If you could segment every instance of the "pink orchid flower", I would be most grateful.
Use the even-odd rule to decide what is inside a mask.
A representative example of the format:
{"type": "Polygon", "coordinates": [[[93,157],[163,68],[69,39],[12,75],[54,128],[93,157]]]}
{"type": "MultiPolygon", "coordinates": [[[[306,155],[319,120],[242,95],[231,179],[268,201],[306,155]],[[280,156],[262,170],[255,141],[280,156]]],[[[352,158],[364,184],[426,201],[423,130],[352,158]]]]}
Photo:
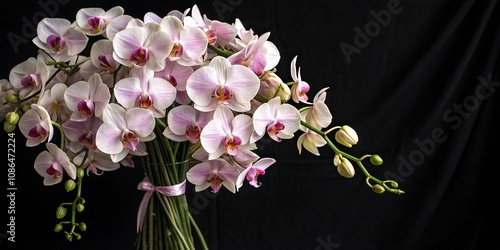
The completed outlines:
{"type": "Polygon", "coordinates": [[[199,163],[194,166],[187,172],[186,177],[191,183],[195,185],[195,191],[197,192],[202,191],[209,187],[211,187],[213,193],[217,193],[222,185],[234,194],[236,192],[235,183],[239,173],[237,169],[225,160],[221,159],[215,159],[199,163]]]}
{"type": "Polygon", "coordinates": [[[262,158],[249,166],[239,174],[239,175],[236,182],[236,187],[238,191],[243,185],[244,180],[248,180],[249,184],[257,188],[262,184],[258,181],[258,177],[265,174],[265,170],[270,166],[276,162],[276,160],[272,158],[262,158]]]}
{"type": "Polygon", "coordinates": [[[167,58],[165,67],[163,70],[155,72],[154,76],[162,78],[166,80],[176,88],[177,92],[176,98],[175,102],[182,104],[189,104],[192,100],[187,96],[186,89],[186,84],[187,80],[191,75],[194,71],[192,67],[180,65],[177,61],[171,61],[167,58]]]}
{"type": "Polygon", "coordinates": [[[306,122],[317,128],[324,128],[329,126],[333,118],[331,113],[328,107],[325,103],[326,97],[326,91],[329,87],[326,87],[317,92],[313,100],[312,106],[308,107],[307,109],[302,112],[304,118],[306,122]]]}
{"type": "Polygon", "coordinates": [[[114,89],[114,93],[117,100],[121,105],[127,109],[134,107],[138,107],[150,110],[153,112],[154,117],[160,118],[165,116],[165,111],[174,101],[176,97],[176,88],[163,78],[154,77],[154,72],[144,67],[142,68],[132,68],[128,77],[117,82],[114,89]]]}
{"type": "Polygon", "coordinates": [[[294,83],[291,89],[292,93],[292,100],[297,103],[301,102],[305,102],[309,99],[308,98],[307,94],[310,89],[310,87],[308,83],[304,81],[302,81],[300,71],[300,66],[297,71],[296,63],[297,57],[298,56],[295,56],[291,63],[291,76],[294,82],[294,83]]]}
{"type": "Polygon", "coordinates": [[[44,62],[32,57],[25,61],[17,65],[11,69],[9,76],[9,80],[12,86],[19,94],[19,98],[25,98],[29,96],[42,89],[42,87],[47,81],[49,76],[49,72],[47,67],[44,62]]]}
{"type": "Polygon", "coordinates": [[[76,23],[81,31],[82,30],[85,34],[93,36],[104,34],[104,36],[108,24],[115,18],[124,14],[124,10],[121,6],[116,6],[106,11],[101,8],[83,8],[78,11],[76,15],[76,23]]]}
{"type": "Polygon", "coordinates": [[[178,17],[170,15],[164,17],[160,23],[162,30],[169,34],[173,43],[173,47],[168,58],[172,61],[178,61],[179,64],[186,66],[192,66],[202,64],[202,57],[207,50],[208,40],[206,36],[202,30],[196,27],[184,27],[183,23],[178,17]]]}
{"type": "Polygon", "coordinates": [[[91,150],[95,150],[97,147],[95,143],[95,139],[97,131],[102,123],[102,120],[94,116],[93,116],[82,122],[78,122],[69,120],[62,124],[63,130],[69,143],[67,143],[69,150],[76,152],[80,151],[84,147],[91,150]]]}
{"type": "Polygon", "coordinates": [[[73,27],[70,21],[60,18],[45,18],[37,24],[37,37],[33,38],[33,43],[43,50],[50,54],[56,61],[68,61],[75,56],[84,50],[89,39],[83,32],[73,27]]]}
{"type": "Polygon", "coordinates": [[[130,67],[145,67],[155,71],[163,69],[165,65],[165,60],[172,50],[173,44],[168,33],[160,30],[159,24],[153,23],[149,23],[141,27],[133,27],[127,28],[115,34],[113,40],[113,44],[114,52],[113,56],[116,61],[125,66],[130,67]]]}
{"type": "Polygon", "coordinates": [[[189,97],[193,100],[195,108],[202,111],[213,111],[219,106],[226,106],[235,111],[242,112],[250,111],[251,106],[250,101],[254,98],[258,91],[260,86],[260,81],[254,73],[246,67],[239,65],[232,65],[225,57],[217,56],[212,59],[209,65],[198,69],[188,79],[186,85],[186,90],[189,97]]]}
{"type": "Polygon", "coordinates": [[[281,100],[280,97],[276,97],[264,103],[256,109],[253,115],[253,126],[258,136],[262,137],[265,132],[274,140],[279,142],[283,139],[289,139],[293,137],[295,132],[299,129],[301,117],[299,111],[293,106],[287,103],[281,104],[281,100]]]}
{"type": "Polygon", "coordinates": [[[32,104],[30,109],[24,113],[21,117],[19,121],[19,128],[21,132],[27,139],[26,146],[31,147],[36,146],[45,141],[50,142],[52,138],[53,134],[53,127],[51,123],[50,115],[45,108],[36,104],[32,104]]]}
{"type": "Polygon", "coordinates": [[[44,91],[40,98],[38,102],[39,105],[44,107],[48,112],[51,117],[51,121],[52,120],[62,123],[68,120],[72,111],[66,106],[64,98],[64,94],[67,88],[67,85],[63,83],[57,83],[49,89],[44,91]]]}
{"type": "Polygon", "coordinates": [[[101,77],[97,74],[95,74],[89,78],[88,82],[84,81],[80,81],[68,87],[64,94],[64,98],[67,106],[72,112],[70,120],[77,121],[85,121],[89,117],[94,116],[101,117],[103,111],[111,97],[109,89],[106,84],[103,83],[101,77]]]}
{"type": "Polygon", "coordinates": [[[252,118],[245,114],[241,114],[234,116],[232,111],[228,108],[224,107],[219,107],[214,113],[213,120],[208,123],[201,132],[200,139],[202,146],[209,154],[209,159],[214,159],[219,157],[223,154],[226,153],[230,155],[237,155],[239,146],[242,145],[247,144],[253,131],[252,122],[252,118]]]}
{"type": "Polygon", "coordinates": [[[75,179],[76,177],[76,169],[75,164],[71,163],[67,155],[59,148],[55,144],[51,143],[47,143],[46,146],[49,151],[44,151],[39,154],[35,160],[34,167],[37,173],[44,177],[44,185],[48,186],[53,185],[58,183],[62,180],[64,171],[66,172],[70,178],[75,179]]]}
{"type": "Polygon", "coordinates": [[[184,141],[188,140],[192,143],[197,143],[200,138],[201,132],[208,122],[212,120],[213,116],[213,112],[201,112],[195,109],[189,105],[183,105],[172,108],[169,112],[167,118],[168,126],[164,134],[166,137],[175,141],[184,141]]]}
{"type": "Polygon", "coordinates": [[[278,64],[280,56],[278,51],[274,45],[265,46],[270,33],[268,32],[262,35],[256,40],[250,42],[245,48],[238,52],[237,52],[227,58],[231,64],[239,64],[250,68],[258,77],[264,73],[264,70],[269,70],[273,68],[278,64]]]}
{"type": "Polygon", "coordinates": [[[185,17],[184,22],[187,26],[193,26],[201,28],[205,33],[208,39],[209,44],[213,45],[218,42],[224,44],[231,42],[236,36],[237,32],[236,28],[229,24],[220,21],[207,19],[206,14],[202,16],[199,9],[195,3],[191,10],[191,17],[185,17]]]}
{"type": "Polygon", "coordinates": [[[84,154],[80,154],[75,157],[74,162],[79,165],[86,169],[87,176],[91,173],[98,175],[102,175],[104,171],[112,171],[116,170],[120,167],[120,163],[113,162],[110,155],[103,153],[98,150],[90,150],[86,158],[85,162],[82,162],[84,158],[84,154]]]}
{"type": "Polygon", "coordinates": [[[103,113],[103,123],[99,128],[96,135],[96,144],[98,149],[107,154],[110,154],[113,162],[118,162],[125,158],[128,154],[140,149],[139,147],[140,143],[152,140],[154,139],[154,134],[152,134],[155,124],[154,118],[151,111],[144,109],[135,107],[127,110],[115,103],[112,103],[107,106],[103,113]]]}

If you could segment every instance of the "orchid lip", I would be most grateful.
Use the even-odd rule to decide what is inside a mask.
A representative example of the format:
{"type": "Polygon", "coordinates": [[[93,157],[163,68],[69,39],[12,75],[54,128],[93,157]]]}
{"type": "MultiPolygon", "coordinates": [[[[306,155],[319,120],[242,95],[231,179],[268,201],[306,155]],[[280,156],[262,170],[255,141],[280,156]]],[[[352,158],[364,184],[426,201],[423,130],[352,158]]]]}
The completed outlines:
{"type": "Polygon", "coordinates": [[[46,42],[54,53],[60,53],[65,47],[65,39],[56,35],[50,35],[49,37],[48,35],[46,42]]]}
{"type": "Polygon", "coordinates": [[[149,52],[147,48],[141,47],[136,49],[135,49],[133,53],[130,56],[130,61],[136,65],[139,66],[145,66],[149,59],[149,52]]]}

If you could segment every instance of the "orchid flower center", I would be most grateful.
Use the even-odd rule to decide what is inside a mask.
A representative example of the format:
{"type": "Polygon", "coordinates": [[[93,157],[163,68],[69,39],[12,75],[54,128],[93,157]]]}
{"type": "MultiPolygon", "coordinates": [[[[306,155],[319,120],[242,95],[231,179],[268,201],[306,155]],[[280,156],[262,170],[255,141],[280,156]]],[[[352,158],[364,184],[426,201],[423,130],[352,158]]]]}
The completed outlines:
{"type": "Polygon", "coordinates": [[[186,135],[188,139],[191,143],[197,143],[199,140],[201,132],[201,130],[198,124],[197,123],[193,123],[192,125],[187,127],[186,131],[186,135]]]}
{"type": "Polygon", "coordinates": [[[128,148],[133,151],[135,151],[138,143],[139,143],[139,140],[132,131],[125,131],[122,136],[122,143],[124,148],[128,148]]]}
{"type": "Polygon", "coordinates": [[[170,84],[171,82],[172,86],[176,87],[178,83],[177,82],[176,78],[174,76],[170,75],[166,75],[165,77],[165,81],[166,79],[170,84]]]}
{"type": "Polygon", "coordinates": [[[99,171],[99,170],[96,165],[96,160],[94,159],[93,158],[90,162],[90,163],[87,169],[87,173],[90,172],[94,174],[99,176],[103,174],[105,172],[103,171],[99,171]]]}
{"type": "Polygon", "coordinates": [[[230,89],[224,86],[220,86],[216,89],[215,89],[213,94],[216,99],[220,102],[225,102],[228,100],[232,98],[232,94],[230,89]]]}
{"type": "Polygon", "coordinates": [[[219,191],[221,184],[223,181],[223,179],[216,173],[215,172],[211,179],[207,180],[208,184],[209,182],[213,193],[217,193],[219,191]]]}
{"type": "Polygon", "coordinates": [[[28,133],[29,136],[33,138],[39,138],[39,137],[43,138],[47,137],[48,134],[46,130],[39,124],[36,125],[31,129],[30,130],[28,133]]]}
{"type": "Polygon", "coordinates": [[[77,107],[77,108],[82,116],[87,117],[93,115],[94,111],[94,105],[93,101],[89,100],[82,100],[78,102],[77,107]]]}
{"type": "Polygon", "coordinates": [[[284,124],[278,121],[277,122],[270,124],[267,129],[267,132],[270,137],[276,141],[282,141],[280,140],[282,139],[278,138],[278,134],[285,128],[284,124]]]}
{"type": "Polygon", "coordinates": [[[149,52],[147,48],[142,47],[135,49],[134,52],[133,52],[130,57],[130,61],[136,65],[141,67],[145,65],[149,59],[149,52]]]}
{"type": "Polygon", "coordinates": [[[139,106],[142,108],[148,109],[152,106],[153,102],[153,101],[148,93],[143,92],[139,97],[138,100],[139,106]]]}
{"type": "Polygon", "coordinates": [[[21,83],[23,86],[24,87],[36,87],[38,84],[36,80],[36,78],[38,78],[36,74],[28,74],[30,75],[26,75],[21,78],[21,83]]]}
{"type": "Polygon", "coordinates": [[[224,141],[225,148],[227,153],[231,155],[236,155],[238,151],[238,146],[241,145],[242,141],[238,136],[229,136],[231,137],[226,137],[226,139],[224,141]]]}
{"type": "Polygon", "coordinates": [[[103,30],[102,28],[102,24],[104,24],[103,20],[99,17],[90,17],[87,21],[88,26],[88,30],[97,32],[101,32],[103,30]]]}
{"type": "Polygon", "coordinates": [[[90,131],[86,134],[82,134],[79,138],[79,142],[84,146],[89,149],[94,149],[96,148],[95,141],[95,134],[91,131],[90,131]]]}
{"type": "Polygon", "coordinates": [[[264,175],[265,173],[265,171],[261,169],[253,168],[251,168],[248,172],[246,178],[252,186],[257,187],[258,187],[261,185],[259,181],[258,183],[257,180],[259,175],[264,175]]]}
{"type": "Polygon", "coordinates": [[[62,175],[63,170],[61,166],[58,162],[53,162],[51,166],[46,169],[46,173],[51,176],[55,178],[60,178],[62,175]]]}
{"type": "Polygon", "coordinates": [[[49,46],[52,52],[58,54],[64,50],[65,46],[65,39],[56,35],[50,35],[49,37],[48,35],[46,42],[49,46]]]}
{"type": "Polygon", "coordinates": [[[183,54],[183,45],[177,42],[175,43],[174,43],[170,56],[170,57],[172,60],[176,60],[180,58],[183,54]]]}
{"type": "Polygon", "coordinates": [[[208,42],[210,45],[214,45],[215,44],[217,40],[217,36],[214,32],[213,30],[207,30],[205,33],[208,39],[208,42]]]}
{"type": "Polygon", "coordinates": [[[114,68],[112,67],[107,59],[106,55],[99,55],[98,57],[99,65],[105,70],[109,72],[109,71],[114,68]]]}

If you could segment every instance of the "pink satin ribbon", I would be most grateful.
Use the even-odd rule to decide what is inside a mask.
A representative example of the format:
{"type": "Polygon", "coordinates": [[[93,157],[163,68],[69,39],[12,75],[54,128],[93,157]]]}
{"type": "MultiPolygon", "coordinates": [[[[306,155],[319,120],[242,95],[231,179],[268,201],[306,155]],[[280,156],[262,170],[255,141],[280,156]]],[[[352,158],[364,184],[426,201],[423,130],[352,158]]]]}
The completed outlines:
{"type": "Polygon", "coordinates": [[[138,189],[146,192],[142,200],[138,211],[137,224],[137,232],[141,232],[148,203],[155,190],[156,191],[166,196],[176,196],[181,195],[185,193],[186,180],[178,184],[170,186],[154,186],[146,176],[138,185],[138,189]]]}

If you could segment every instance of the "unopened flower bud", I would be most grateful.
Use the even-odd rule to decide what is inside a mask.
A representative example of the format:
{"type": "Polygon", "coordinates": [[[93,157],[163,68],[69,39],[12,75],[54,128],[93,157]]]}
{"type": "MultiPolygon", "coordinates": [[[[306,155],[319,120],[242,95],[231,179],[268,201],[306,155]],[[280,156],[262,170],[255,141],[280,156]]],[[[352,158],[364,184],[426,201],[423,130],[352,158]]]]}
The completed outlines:
{"type": "Polygon", "coordinates": [[[282,102],[287,102],[291,97],[291,91],[289,87],[289,86],[284,83],[281,83],[279,88],[277,90],[276,96],[279,96],[282,102]]]}
{"type": "Polygon", "coordinates": [[[349,148],[358,143],[358,138],[357,134],[354,129],[346,125],[344,125],[339,129],[335,135],[335,140],[339,143],[349,148]]]}
{"type": "Polygon", "coordinates": [[[393,181],[390,183],[390,184],[392,188],[398,188],[399,186],[397,182],[393,181]]]}
{"type": "Polygon", "coordinates": [[[341,157],[340,156],[341,161],[339,165],[337,166],[337,170],[340,175],[346,178],[352,178],[355,174],[355,170],[352,164],[347,158],[341,157]]]}
{"type": "Polygon", "coordinates": [[[72,240],[73,239],[71,234],[70,233],[66,233],[65,238],[69,241],[71,242],[72,240]]]}
{"type": "Polygon", "coordinates": [[[76,186],[76,184],[74,180],[70,179],[68,179],[65,183],[65,190],[68,192],[72,191],[76,186]]]}
{"type": "Polygon", "coordinates": [[[14,125],[6,121],[4,121],[4,125],[3,127],[5,132],[9,133],[14,131],[16,129],[16,125],[14,125]]]}
{"type": "Polygon", "coordinates": [[[5,118],[7,122],[13,125],[16,125],[18,122],[20,118],[19,114],[16,112],[12,111],[7,113],[5,118]]]}
{"type": "Polygon", "coordinates": [[[61,219],[64,218],[67,212],[67,209],[65,207],[61,206],[59,206],[56,210],[56,217],[57,219],[61,219]]]}
{"type": "Polygon", "coordinates": [[[6,102],[11,103],[18,103],[20,99],[19,98],[18,94],[12,93],[8,95],[7,95],[5,99],[6,102]]]}
{"type": "Polygon", "coordinates": [[[370,158],[370,161],[372,164],[377,166],[382,164],[383,162],[382,158],[378,155],[374,154],[376,155],[372,155],[370,158]]]}
{"type": "Polygon", "coordinates": [[[79,199],[79,203],[81,204],[85,204],[85,199],[81,197],[79,199]]]}
{"type": "Polygon", "coordinates": [[[80,222],[79,225],[79,229],[82,231],[86,231],[87,227],[85,223],[84,222],[80,222]]]}
{"type": "Polygon", "coordinates": [[[78,212],[82,212],[84,209],[85,208],[83,204],[80,203],[76,205],[76,209],[78,212]]]}
{"type": "Polygon", "coordinates": [[[77,176],[78,178],[82,178],[84,175],[85,174],[83,169],[82,168],[78,168],[77,171],[77,176]]]}
{"type": "Polygon", "coordinates": [[[81,239],[81,235],[77,233],[75,233],[75,237],[78,241],[79,240],[81,239]]]}
{"type": "Polygon", "coordinates": [[[54,229],[55,232],[59,232],[63,229],[63,225],[59,223],[59,224],[56,225],[54,229]]]}
{"type": "Polygon", "coordinates": [[[385,192],[385,188],[382,186],[378,184],[376,184],[371,187],[373,191],[377,194],[381,194],[385,192]]]}
{"type": "Polygon", "coordinates": [[[339,154],[335,154],[333,161],[334,165],[338,167],[341,163],[341,156],[339,154]]]}
{"type": "Polygon", "coordinates": [[[25,112],[31,109],[31,105],[27,104],[26,104],[22,106],[22,110],[25,112]]]}

